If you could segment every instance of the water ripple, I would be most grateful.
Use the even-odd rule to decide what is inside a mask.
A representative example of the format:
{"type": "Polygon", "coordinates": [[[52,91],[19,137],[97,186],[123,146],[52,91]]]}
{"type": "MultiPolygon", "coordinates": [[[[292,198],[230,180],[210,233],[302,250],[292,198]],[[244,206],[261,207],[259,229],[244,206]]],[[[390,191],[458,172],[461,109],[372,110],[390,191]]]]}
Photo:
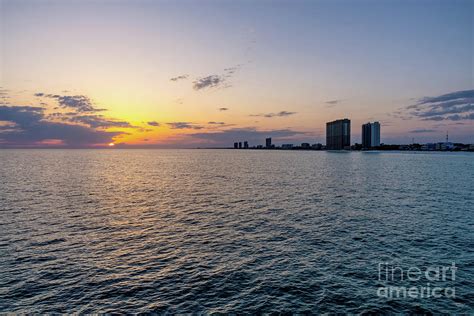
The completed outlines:
{"type": "Polygon", "coordinates": [[[473,313],[474,291],[474,219],[472,215],[474,176],[474,160],[470,154],[436,153],[430,154],[386,153],[375,155],[360,153],[341,155],[321,152],[231,151],[207,150],[1,150],[0,155],[0,231],[0,312],[27,313],[118,313],[122,312],[193,313],[336,313],[373,314],[398,312],[420,314],[443,313],[473,313]],[[421,267],[450,264],[454,261],[458,267],[455,298],[425,299],[387,299],[376,296],[377,288],[385,283],[378,280],[378,263],[385,262],[421,267]]]}

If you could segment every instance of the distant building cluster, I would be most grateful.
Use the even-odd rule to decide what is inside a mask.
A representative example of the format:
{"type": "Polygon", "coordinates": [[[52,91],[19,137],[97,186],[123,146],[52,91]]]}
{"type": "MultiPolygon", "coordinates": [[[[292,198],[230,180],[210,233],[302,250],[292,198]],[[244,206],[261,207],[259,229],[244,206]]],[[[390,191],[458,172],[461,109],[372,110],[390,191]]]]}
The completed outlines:
{"type": "Polygon", "coordinates": [[[425,151],[442,151],[453,150],[455,146],[454,145],[453,143],[449,142],[443,142],[445,143],[439,142],[441,143],[430,143],[424,144],[420,146],[420,150],[425,151]]]}
{"type": "Polygon", "coordinates": [[[260,145],[249,147],[248,141],[240,142],[235,142],[233,148],[236,149],[270,149],[293,150],[384,150],[410,150],[433,151],[474,151],[474,145],[455,143],[449,142],[447,134],[445,142],[421,144],[401,145],[389,145],[381,143],[381,124],[376,121],[363,124],[361,136],[362,140],[362,144],[355,143],[354,145],[351,145],[351,121],[347,118],[326,122],[326,145],[318,143],[314,144],[306,143],[301,143],[301,145],[296,145],[287,143],[280,146],[273,145],[271,136],[265,139],[265,145],[260,145]]]}
{"type": "Polygon", "coordinates": [[[248,142],[246,141],[243,142],[243,148],[242,146],[242,142],[234,142],[234,149],[248,149],[249,147],[248,142]]]}

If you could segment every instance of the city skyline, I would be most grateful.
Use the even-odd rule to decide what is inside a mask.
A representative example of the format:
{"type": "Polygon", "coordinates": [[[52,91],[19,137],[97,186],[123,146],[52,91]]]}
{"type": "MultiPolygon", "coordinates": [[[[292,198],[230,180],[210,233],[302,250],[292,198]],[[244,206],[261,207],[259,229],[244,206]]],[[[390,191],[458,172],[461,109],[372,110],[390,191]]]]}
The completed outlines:
{"type": "Polygon", "coordinates": [[[280,149],[313,150],[399,150],[448,151],[474,151],[474,144],[453,143],[449,139],[449,132],[446,133],[444,141],[430,142],[422,144],[415,143],[413,138],[411,144],[387,144],[380,142],[381,136],[381,124],[377,121],[364,123],[361,127],[362,135],[361,143],[351,142],[351,138],[352,132],[350,119],[349,118],[339,119],[326,123],[326,144],[316,143],[311,144],[306,142],[299,144],[288,143],[272,144],[272,137],[265,138],[265,144],[258,142],[255,144],[249,145],[248,141],[243,141],[243,147],[241,140],[234,142],[233,146],[225,147],[218,147],[213,149],[231,148],[236,149],[280,149]]]}
{"type": "MultiPolygon", "coordinates": [[[[111,143],[118,147],[184,148],[229,146],[239,139],[253,145],[271,136],[275,144],[300,143],[325,143],[325,122],[349,116],[354,127],[370,121],[379,121],[384,128],[380,143],[395,144],[442,142],[448,130],[452,142],[474,143],[474,101],[472,51],[473,38],[472,1],[411,2],[407,1],[339,1],[279,1],[272,3],[243,1],[239,2],[189,1],[166,2],[134,1],[18,1],[2,0],[0,4],[1,58],[0,107],[0,147],[106,147],[111,143]]],[[[351,143],[362,143],[361,129],[352,128],[351,143]]]]}

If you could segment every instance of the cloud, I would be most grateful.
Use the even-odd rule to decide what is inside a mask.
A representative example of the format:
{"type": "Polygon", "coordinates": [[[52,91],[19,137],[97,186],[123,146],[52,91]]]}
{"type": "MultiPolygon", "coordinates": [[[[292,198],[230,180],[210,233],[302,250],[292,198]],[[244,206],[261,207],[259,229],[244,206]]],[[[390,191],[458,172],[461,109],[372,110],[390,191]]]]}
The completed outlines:
{"type": "Polygon", "coordinates": [[[214,130],[232,127],[233,126],[235,126],[235,124],[228,124],[224,122],[220,121],[208,121],[207,124],[206,128],[209,130],[214,130]]]}
{"type": "Polygon", "coordinates": [[[227,81],[242,67],[242,63],[232,67],[224,68],[223,73],[219,75],[219,74],[210,75],[203,77],[197,78],[193,83],[193,89],[200,90],[210,88],[227,88],[231,86],[227,81]]]}
{"type": "Polygon", "coordinates": [[[48,98],[53,99],[57,101],[60,107],[64,108],[68,108],[76,110],[78,112],[94,112],[105,111],[105,109],[101,109],[95,108],[90,98],[86,96],[82,95],[76,95],[72,96],[64,95],[51,94],[46,94],[41,92],[33,94],[38,97],[44,98],[48,98]]]}
{"type": "Polygon", "coordinates": [[[207,89],[205,88],[223,87],[227,87],[226,83],[225,85],[226,80],[223,76],[215,75],[211,75],[209,76],[208,76],[196,79],[193,83],[193,89],[198,90],[207,89]]]}
{"type": "Polygon", "coordinates": [[[394,125],[392,121],[384,120],[386,121],[380,121],[381,126],[386,127],[392,126],[394,125]]]}
{"type": "Polygon", "coordinates": [[[205,127],[188,122],[171,122],[169,123],[165,123],[172,129],[195,129],[197,130],[202,129],[205,127]]]}
{"type": "Polygon", "coordinates": [[[46,118],[53,120],[59,120],[65,122],[69,122],[83,124],[87,125],[93,128],[111,128],[115,127],[122,128],[139,128],[136,126],[134,126],[128,122],[104,117],[103,115],[84,114],[76,112],[55,112],[47,115],[46,118]]]}
{"type": "Polygon", "coordinates": [[[329,104],[336,104],[341,102],[341,100],[329,100],[331,101],[327,101],[324,103],[329,104]]]}
{"type": "Polygon", "coordinates": [[[4,105],[8,104],[8,101],[10,98],[9,94],[8,96],[9,90],[5,89],[2,87],[0,87],[0,104],[4,104],[4,105]]]}
{"type": "Polygon", "coordinates": [[[431,129],[417,129],[409,131],[409,133],[433,133],[438,131],[431,129]]]}
{"type": "Polygon", "coordinates": [[[8,96],[8,94],[9,90],[5,89],[2,87],[0,87],[0,97],[4,97],[8,96]]]}
{"type": "Polygon", "coordinates": [[[336,99],[334,100],[330,100],[325,102],[325,104],[327,104],[328,109],[329,107],[333,107],[338,104],[342,102],[344,100],[336,99]]]}
{"type": "Polygon", "coordinates": [[[432,97],[424,97],[418,100],[418,102],[406,107],[405,110],[413,117],[419,118],[426,121],[439,121],[448,120],[452,121],[467,120],[474,120],[474,90],[462,90],[464,91],[459,91],[432,97]]]}
{"type": "Polygon", "coordinates": [[[16,123],[8,121],[4,121],[0,120],[0,136],[1,138],[1,133],[13,132],[18,131],[18,127],[16,123]]]}
{"type": "Polygon", "coordinates": [[[182,75],[181,75],[171,78],[170,77],[170,81],[174,81],[175,82],[179,80],[183,80],[188,78],[189,76],[186,74],[182,75]]]}
{"type": "Polygon", "coordinates": [[[4,130],[0,135],[1,146],[6,147],[21,147],[38,146],[52,144],[60,144],[69,147],[86,147],[96,144],[105,144],[111,142],[113,137],[126,133],[122,132],[110,132],[80,125],[75,125],[67,123],[61,123],[48,121],[44,112],[46,108],[27,106],[0,106],[0,116],[3,121],[7,121],[15,124],[14,129],[6,132],[4,130]]]}
{"type": "Polygon", "coordinates": [[[101,115],[75,115],[66,119],[70,122],[85,124],[93,128],[133,128],[135,127],[128,122],[109,119],[101,115]]]}
{"type": "Polygon", "coordinates": [[[293,115],[297,113],[298,112],[281,111],[277,113],[271,113],[257,114],[253,114],[249,116],[258,117],[272,118],[275,117],[284,117],[293,115]]]}
{"type": "Polygon", "coordinates": [[[232,67],[224,68],[224,76],[229,77],[230,77],[237,71],[242,67],[242,64],[238,64],[238,65],[232,67]]]}
{"type": "Polygon", "coordinates": [[[433,97],[425,97],[419,100],[419,104],[423,104],[441,102],[449,101],[453,100],[470,98],[474,98],[474,90],[464,90],[462,91],[458,91],[433,97]]]}
{"type": "Polygon", "coordinates": [[[448,107],[432,108],[428,109],[424,109],[421,111],[415,112],[418,117],[432,118],[433,117],[440,116],[448,114],[452,114],[465,113],[469,112],[474,111],[474,103],[472,104],[468,104],[456,106],[448,107]]]}
{"type": "Polygon", "coordinates": [[[160,123],[159,123],[155,121],[154,121],[147,122],[148,125],[157,127],[160,126],[160,123]]]}
{"type": "Polygon", "coordinates": [[[226,107],[222,107],[217,110],[222,111],[227,111],[230,109],[226,107]]]}

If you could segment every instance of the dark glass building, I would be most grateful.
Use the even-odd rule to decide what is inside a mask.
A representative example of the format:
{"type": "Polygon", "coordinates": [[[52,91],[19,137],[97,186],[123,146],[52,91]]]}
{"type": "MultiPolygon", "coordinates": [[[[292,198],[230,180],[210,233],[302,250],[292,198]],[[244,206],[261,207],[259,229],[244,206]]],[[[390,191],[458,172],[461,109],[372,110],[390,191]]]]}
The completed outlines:
{"type": "Polygon", "coordinates": [[[326,123],[326,148],[329,150],[335,150],[350,149],[351,141],[350,136],[351,130],[350,119],[342,119],[326,123]]]}
{"type": "Polygon", "coordinates": [[[362,125],[362,148],[370,148],[371,146],[371,124],[369,123],[362,125]]]}
{"type": "Polygon", "coordinates": [[[266,138],[266,146],[264,147],[268,148],[271,148],[272,146],[272,138],[266,138]]]}

